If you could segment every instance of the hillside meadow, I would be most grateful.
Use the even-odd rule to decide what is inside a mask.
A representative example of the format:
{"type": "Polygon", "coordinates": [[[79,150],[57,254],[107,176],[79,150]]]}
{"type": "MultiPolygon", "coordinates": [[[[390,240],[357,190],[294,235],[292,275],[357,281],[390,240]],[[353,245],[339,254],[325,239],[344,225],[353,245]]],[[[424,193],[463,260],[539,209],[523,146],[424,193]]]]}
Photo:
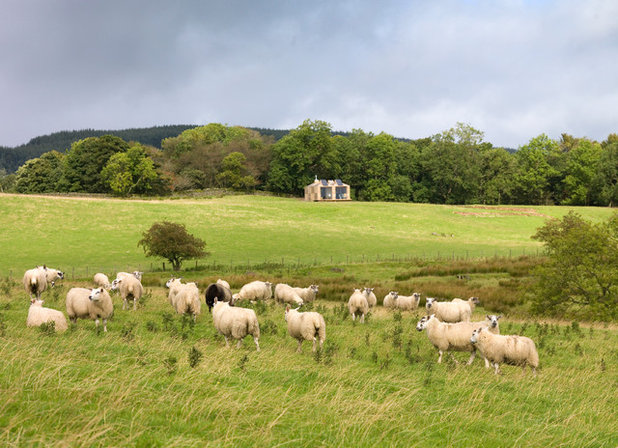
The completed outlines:
{"type": "Polygon", "coordinates": [[[605,219],[613,210],[602,208],[447,206],[443,205],[357,202],[343,203],[311,203],[293,199],[262,196],[226,196],[212,199],[132,200],[14,195],[0,194],[0,275],[17,275],[35,265],[43,263],[83,277],[98,271],[162,269],[161,260],[145,258],[137,242],[154,221],[168,220],[185,224],[189,232],[205,240],[211,255],[199,263],[230,266],[278,263],[286,265],[313,264],[333,265],[390,259],[408,259],[471,258],[539,253],[539,243],[529,239],[547,218],[562,216],[573,208],[590,220],[605,219]]]}

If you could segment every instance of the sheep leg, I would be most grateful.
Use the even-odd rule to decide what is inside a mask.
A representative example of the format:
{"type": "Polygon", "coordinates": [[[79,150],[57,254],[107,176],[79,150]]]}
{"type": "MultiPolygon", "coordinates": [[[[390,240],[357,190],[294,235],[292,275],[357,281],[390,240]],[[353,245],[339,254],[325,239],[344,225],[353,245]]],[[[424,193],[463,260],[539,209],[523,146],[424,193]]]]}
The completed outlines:
{"type": "Polygon", "coordinates": [[[353,311],[352,316],[353,322],[355,319],[355,314],[353,311]]]}
{"type": "Polygon", "coordinates": [[[441,363],[442,361],[443,351],[441,350],[439,350],[439,354],[438,363],[441,363]]]}
{"type": "Polygon", "coordinates": [[[196,322],[196,320],[197,314],[193,314],[193,320],[195,324],[196,322]]]}
{"type": "Polygon", "coordinates": [[[127,299],[125,298],[123,298],[123,308],[121,309],[125,310],[127,305],[127,299]]]}
{"type": "Polygon", "coordinates": [[[95,328],[99,329],[98,328],[99,324],[99,320],[98,317],[95,321],[95,328]]]}
{"type": "Polygon", "coordinates": [[[300,353],[302,352],[302,339],[300,340],[298,340],[297,352],[300,353]]]}
{"type": "Polygon", "coordinates": [[[473,362],[475,358],[475,353],[477,353],[473,350],[471,353],[471,355],[468,361],[467,360],[467,365],[471,365],[473,362]]]}
{"type": "Polygon", "coordinates": [[[134,298],[133,301],[133,310],[136,311],[136,307],[137,299],[134,298]]]}
{"type": "Polygon", "coordinates": [[[254,340],[256,347],[256,351],[260,351],[259,343],[258,338],[254,336],[254,340]]]}
{"type": "Polygon", "coordinates": [[[459,363],[452,353],[449,350],[449,353],[448,351],[449,355],[451,358],[455,363],[455,364],[459,364],[459,363]]]}
{"type": "Polygon", "coordinates": [[[237,349],[241,349],[240,348],[242,344],[242,339],[239,339],[236,347],[237,349]]]}
{"type": "Polygon", "coordinates": [[[312,352],[315,352],[316,350],[316,338],[314,337],[313,339],[312,352]]]}
{"type": "Polygon", "coordinates": [[[485,367],[486,369],[490,367],[490,364],[487,358],[483,357],[485,362],[485,367]]]}
{"type": "Polygon", "coordinates": [[[107,332],[107,328],[106,323],[107,325],[107,319],[103,319],[104,332],[107,332]]]}
{"type": "Polygon", "coordinates": [[[360,323],[364,323],[365,314],[363,314],[365,313],[361,314],[360,321],[360,323]]]}
{"type": "Polygon", "coordinates": [[[501,373],[498,362],[494,362],[494,366],[495,372],[496,375],[501,373]]]}
{"type": "Polygon", "coordinates": [[[226,347],[229,347],[229,344],[227,336],[224,336],[225,341],[226,345],[226,347]]]}

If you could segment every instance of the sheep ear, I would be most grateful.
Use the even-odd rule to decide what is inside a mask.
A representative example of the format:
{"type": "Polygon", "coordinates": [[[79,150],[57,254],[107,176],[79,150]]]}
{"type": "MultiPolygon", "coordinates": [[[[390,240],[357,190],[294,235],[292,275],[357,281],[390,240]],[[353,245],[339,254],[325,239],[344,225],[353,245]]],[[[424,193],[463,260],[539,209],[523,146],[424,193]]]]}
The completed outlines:
{"type": "Polygon", "coordinates": [[[498,319],[502,318],[502,315],[498,315],[497,318],[498,319]]]}

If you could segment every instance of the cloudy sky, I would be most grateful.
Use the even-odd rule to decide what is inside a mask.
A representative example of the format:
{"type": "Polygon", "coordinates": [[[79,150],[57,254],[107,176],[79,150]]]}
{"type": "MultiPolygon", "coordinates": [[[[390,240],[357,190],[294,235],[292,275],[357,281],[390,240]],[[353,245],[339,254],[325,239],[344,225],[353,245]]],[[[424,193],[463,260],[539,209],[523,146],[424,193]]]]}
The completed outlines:
{"type": "Polygon", "coordinates": [[[33,137],[57,131],[89,128],[114,129],[170,124],[205,124],[211,122],[254,127],[295,128],[306,119],[328,121],[335,130],[361,129],[377,133],[384,131],[398,137],[423,138],[465,122],[484,132],[486,140],[496,145],[517,148],[543,132],[556,139],[564,132],[601,140],[618,131],[618,0],[512,0],[368,1],[226,0],[217,1],[109,0],[2,0],[0,19],[0,145],[16,146],[33,137]]]}

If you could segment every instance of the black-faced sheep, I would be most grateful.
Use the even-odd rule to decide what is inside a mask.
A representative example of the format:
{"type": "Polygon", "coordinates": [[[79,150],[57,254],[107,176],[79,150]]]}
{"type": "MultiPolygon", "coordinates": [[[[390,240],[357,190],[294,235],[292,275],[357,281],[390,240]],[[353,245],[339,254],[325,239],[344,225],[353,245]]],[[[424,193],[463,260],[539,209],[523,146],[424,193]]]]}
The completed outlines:
{"type": "Polygon", "coordinates": [[[322,315],[316,312],[299,312],[298,309],[291,309],[288,304],[285,313],[285,320],[287,324],[288,332],[290,336],[298,340],[298,345],[297,352],[301,352],[302,341],[307,340],[313,342],[312,351],[316,352],[316,341],[318,340],[321,349],[326,337],[325,326],[325,321],[322,315]]]}
{"type": "Polygon", "coordinates": [[[113,313],[113,304],[108,292],[102,287],[90,290],[85,288],[72,288],[68,291],[66,299],[66,306],[67,314],[72,322],[76,322],[78,318],[89,318],[94,320],[97,328],[99,324],[99,319],[102,319],[103,323],[104,331],[107,332],[107,320],[113,313]]]}
{"type": "Polygon", "coordinates": [[[227,348],[229,345],[228,338],[238,339],[237,348],[240,348],[243,338],[248,335],[252,335],[258,352],[260,350],[259,343],[260,331],[256,313],[251,309],[236,307],[232,307],[226,302],[220,302],[216,299],[212,311],[214,325],[218,332],[224,336],[227,348]]]}
{"type": "Polygon", "coordinates": [[[439,302],[432,298],[426,298],[426,305],[427,313],[429,314],[433,313],[440,321],[449,323],[464,322],[469,322],[472,314],[469,304],[465,301],[455,302],[439,302]]]}
{"type": "Polygon", "coordinates": [[[56,332],[62,332],[68,329],[66,318],[62,312],[54,309],[43,307],[43,300],[31,299],[31,305],[28,314],[26,323],[27,327],[38,327],[45,323],[54,322],[56,332]]]}
{"type": "Polygon", "coordinates": [[[495,374],[500,373],[500,363],[519,365],[525,370],[526,365],[530,366],[534,376],[539,364],[539,358],[534,341],[528,337],[515,335],[498,335],[494,334],[485,328],[477,328],[473,332],[469,340],[493,366],[495,374]]]}
{"type": "Polygon", "coordinates": [[[360,314],[360,323],[364,323],[365,316],[369,311],[369,307],[366,296],[360,289],[355,289],[353,293],[350,297],[348,303],[348,309],[354,321],[357,314],[360,314]]]}

